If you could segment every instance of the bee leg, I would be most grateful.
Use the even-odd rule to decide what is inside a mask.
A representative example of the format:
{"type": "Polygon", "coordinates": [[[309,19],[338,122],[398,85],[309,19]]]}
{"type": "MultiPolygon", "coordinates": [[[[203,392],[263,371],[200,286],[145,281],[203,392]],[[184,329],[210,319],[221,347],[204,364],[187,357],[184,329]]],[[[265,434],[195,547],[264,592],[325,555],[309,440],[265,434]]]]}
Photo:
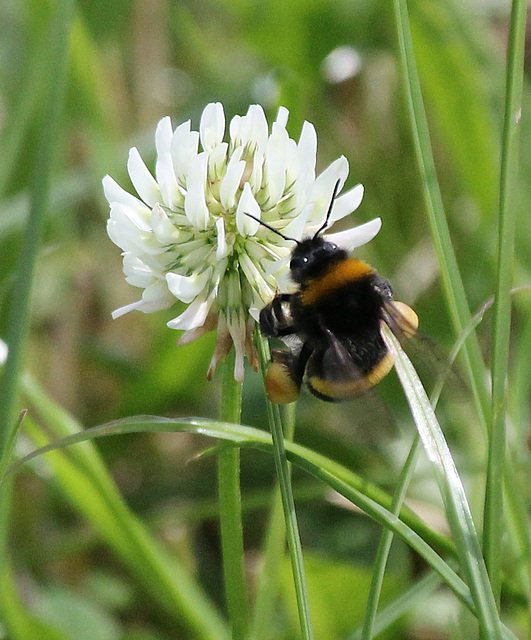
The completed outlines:
{"type": "Polygon", "coordinates": [[[392,300],[394,292],[392,286],[388,281],[378,275],[375,280],[374,287],[377,293],[390,302],[392,300]]]}
{"type": "Polygon", "coordinates": [[[292,294],[278,294],[268,305],[261,310],[259,318],[260,327],[263,334],[269,337],[281,337],[295,333],[295,329],[292,324],[289,308],[291,303],[292,294]]]}
{"type": "Polygon", "coordinates": [[[285,302],[291,302],[291,298],[293,297],[293,294],[287,293],[278,293],[275,297],[272,302],[273,305],[278,307],[280,308],[282,303],[285,302]]]}
{"type": "Polygon", "coordinates": [[[304,342],[300,351],[298,355],[294,358],[292,371],[292,375],[294,379],[298,382],[299,386],[302,384],[303,379],[308,361],[314,350],[314,346],[311,346],[309,342],[304,342]]]}
{"type": "Polygon", "coordinates": [[[275,297],[272,304],[274,315],[277,321],[277,325],[276,329],[278,337],[289,335],[295,332],[295,328],[292,324],[290,309],[292,294],[288,294],[280,294],[275,297]]]}

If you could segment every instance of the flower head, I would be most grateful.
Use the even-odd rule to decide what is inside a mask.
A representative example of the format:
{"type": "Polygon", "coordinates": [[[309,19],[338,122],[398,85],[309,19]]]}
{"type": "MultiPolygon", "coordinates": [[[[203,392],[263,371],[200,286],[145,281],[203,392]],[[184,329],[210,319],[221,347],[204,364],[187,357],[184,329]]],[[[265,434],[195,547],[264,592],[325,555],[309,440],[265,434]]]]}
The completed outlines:
{"type": "MultiPolygon", "coordinates": [[[[168,324],[170,328],[184,330],[178,344],[184,344],[217,327],[218,337],[209,375],[234,344],[236,354],[235,377],[243,380],[244,353],[256,367],[252,336],[258,312],[275,294],[276,290],[287,286],[288,263],[293,244],[270,230],[248,215],[263,221],[291,238],[299,239],[316,231],[323,223],[336,182],[342,187],[348,175],[348,161],[341,156],[316,178],[315,173],[317,139],[314,127],[305,121],[298,143],[290,138],[286,129],[288,111],[281,107],[270,131],[262,107],[252,104],[245,116],[235,116],[229,124],[229,141],[225,141],[225,116],[221,103],[210,103],[203,111],[198,132],[191,129],[190,120],[173,129],[169,116],[159,121],[155,138],[157,155],[154,178],[135,147],[129,152],[128,171],[137,196],[126,192],[108,174],[103,180],[104,192],[111,208],[107,227],[109,238],[123,250],[123,268],[127,282],[144,290],[140,300],[114,311],[114,318],[136,309],[146,313],[168,308],[178,300],[189,306],[168,324]]],[[[333,235],[334,241],[351,248],[364,244],[377,234],[381,223],[377,219],[359,227],[333,235]]],[[[358,185],[335,200],[330,224],[354,211],[362,201],[363,187],[358,185]]]]}

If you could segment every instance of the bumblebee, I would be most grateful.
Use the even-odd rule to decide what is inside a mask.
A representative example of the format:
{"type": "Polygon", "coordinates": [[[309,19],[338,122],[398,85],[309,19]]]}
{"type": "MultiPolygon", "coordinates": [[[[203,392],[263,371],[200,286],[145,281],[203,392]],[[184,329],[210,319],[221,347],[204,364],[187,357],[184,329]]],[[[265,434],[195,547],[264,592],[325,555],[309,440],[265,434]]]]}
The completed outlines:
{"type": "MultiPolygon", "coordinates": [[[[266,376],[266,391],[271,401],[280,404],[287,404],[297,399],[304,381],[312,394],[325,401],[336,402],[348,400],[364,392],[382,380],[392,368],[393,360],[380,334],[380,323],[384,321],[397,337],[406,338],[415,334],[418,324],[417,315],[409,306],[393,300],[392,286],[366,263],[350,256],[346,250],[325,239],[321,234],[327,227],[339,185],[337,181],[324,224],[313,236],[300,240],[283,237],[296,243],[289,264],[291,277],[298,288],[294,293],[280,293],[260,311],[259,322],[262,333],[268,337],[283,339],[291,348],[272,351],[272,358],[266,376]]],[[[282,234],[266,224],[275,233],[282,234]]]]}

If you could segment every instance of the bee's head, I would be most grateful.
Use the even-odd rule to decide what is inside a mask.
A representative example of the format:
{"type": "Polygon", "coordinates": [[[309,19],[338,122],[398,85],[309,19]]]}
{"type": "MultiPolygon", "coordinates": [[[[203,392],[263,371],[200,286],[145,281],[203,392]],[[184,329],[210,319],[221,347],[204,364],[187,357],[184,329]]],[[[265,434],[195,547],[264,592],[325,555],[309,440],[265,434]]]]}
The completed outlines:
{"type": "Polygon", "coordinates": [[[324,222],[312,237],[308,237],[297,243],[296,247],[293,251],[290,263],[291,275],[294,281],[300,284],[310,277],[314,277],[325,271],[331,263],[345,259],[348,255],[344,250],[339,249],[337,245],[322,238],[321,233],[327,228],[336,196],[339,189],[340,180],[338,180],[335,185],[333,193],[324,222]]]}
{"type": "Polygon", "coordinates": [[[327,269],[331,263],[345,259],[348,253],[335,244],[326,240],[317,234],[316,236],[305,239],[299,242],[293,251],[290,263],[291,276],[294,281],[300,284],[308,278],[315,277],[327,269]]]}
{"type": "Polygon", "coordinates": [[[263,226],[274,232],[285,240],[292,241],[297,245],[293,251],[290,263],[291,274],[294,281],[300,284],[307,278],[315,276],[326,269],[331,262],[344,259],[347,253],[336,245],[323,239],[320,234],[327,228],[336,196],[339,189],[340,180],[337,180],[324,222],[314,235],[300,241],[285,235],[270,225],[250,214],[246,214],[263,226]]]}

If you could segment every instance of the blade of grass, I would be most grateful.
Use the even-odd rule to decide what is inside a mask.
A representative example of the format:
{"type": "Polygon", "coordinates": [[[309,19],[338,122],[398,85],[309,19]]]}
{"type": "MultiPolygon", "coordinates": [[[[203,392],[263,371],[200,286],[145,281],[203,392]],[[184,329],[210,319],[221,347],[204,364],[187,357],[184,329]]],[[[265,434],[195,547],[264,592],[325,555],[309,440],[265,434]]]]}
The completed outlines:
{"type": "MultiPolygon", "coordinates": [[[[375,626],[378,607],[385,572],[393,538],[393,533],[389,530],[383,531],[375,559],[364,624],[360,636],[364,640],[371,640],[376,630],[375,626]]],[[[391,509],[393,514],[398,515],[404,502],[409,485],[412,479],[420,451],[420,438],[417,432],[411,446],[410,451],[403,467],[393,498],[391,509]]],[[[442,378],[433,395],[432,406],[436,407],[444,382],[442,378]]],[[[456,347],[449,364],[451,364],[460,349],[456,347]]],[[[463,342],[458,341],[459,348],[463,342]]]]}
{"type": "MultiPolygon", "coordinates": [[[[430,544],[455,557],[456,551],[447,540],[435,533],[405,507],[399,517],[388,511],[391,501],[389,496],[341,465],[315,452],[295,443],[285,442],[288,457],[295,463],[337,491],[379,523],[390,528],[425,559],[459,597],[474,613],[475,609],[468,588],[434,550],[430,544]]],[[[190,432],[237,443],[241,446],[251,446],[273,452],[272,436],[268,433],[254,428],[200,418],[186,418],[174,419],[151,416],[135,416],[90,428],[63,438],[42,447],[13,464],[9,470],[9,475],[35,457],[73,444],[84,443],[93,438],[140,432],[190,432]]]]}
{"type": "MultiPolygon", "coordinates": [[[[271,451],[272,438],[269,433],[248,427],[201,418],[182,418],[178,420],[152,416],[137,416],[82,430],[75,420],[47,396],[31,376],[24,374],[22,381],[24,395],[45,422],[53,427],[52,432],[58,439],[24,457],[9,467],[10,474],[17,470],[20,466],[38,455],[69,445],[99,437],[149,431],[171,432],[176,431],[188,431],[227,441],[235,442],[242,446],[253,446],[271,451]]],[[[289,456],[296,459],[298,464],[308,469],[306,462],[313,465],[311,473],[315,475],[313,469],[321,465],[332,475],[387,510],[391,504],[391,497],[376,486],[339,464],[311,450],[291,442],[286,442],[286,448],[289,456]]],[[[407,507],[403,507],[400,513],[400,517],[409,529],[414,530],[416,534],[441,553],[456,558],[456,550],[452,543],[432,530],[407,507]]],[[[114,486],[95,449],[83,450],[83,456],[89,456],[90,470],[103,488],[107,490],[105,483],[114,486]]]]}
{"type": "MultiPolygon", "coordinates": [[[[234,640],[243,640],[249,636],[249,615],[244,570],[244,553],[240,477],[240,449],[232,443],[226,443],[218,449],[218,484],[220,525],[226,601],[234,640]]],[[[239,423],[241,418],[242,384],[234,379],[234,370],[235,354],[233,349],[223,362],[223,378],[221,404],[221,419],[228,422],[239,423]]]]}
{"type": "MultiPolygon", "coordinates": [[[[456,335],[462,335],[464,327],[470,322],[470,313],[464,287],[453,248],[436,173],[427,121],[414,54],[406,0],[393,0],[398,34],[399,49],[406,100],[419,170],[430,227],[441,272],[443,286],[451,318],[456,335]]],[[[486,369],[475,333],[472,332],[465,344],[463,352],[480,420],[486,429],[489,406],[486,382],[486,369]]]]}
{"type": "MultiPolygon", "coordinates": [[[[374,637],[382,633],[416,605],[424,602],[427,596],[440,586],[441,582],[440,576],[436,573],[430,573],[420,580],[413,586],[382,609],[372,623],[371,630],[374,637]]],[[[356,630],[347,640],[363,640],[365,632],[365,623],[364,626],[356,630]]]]}
{"type": "MultiPolygon", "coordinates": [[[[390,505],[391,501],[388,496],[339,464],[311,450],[291,442],[285,442],[287,456],[293,462],[340,493],[377,522],[389,528],[421,556],[442,579],[458,598],[475,616],[479,615],[468,587],[425,540],[430,540],[437,546],[454,556],[455,552],[447,542],[427,527],[404,508],[400,519],[381,504],[390,505]],[[422,533],[423,537],[407,524],[406,520],[422,533]],[[377,496],[380,502],[368,496],[377,496]]],[[[50,444],[27,456],[10,468],[10,473],[35,456],[97,437],[138,432],[190,432],[237,443],[241,446],[252,446],[274,453],[271,434],[253,428],[200,418],[187,418],[173,419],[151,416],[137,416],[88,429],[50,444]]],[[[516,640],[516,636],[502,625],[502,637],[507,640],[516,640]]]]}
{"type": "Polygon", "coordinates": [[[502,637],[501,624],[478,538],[464,489],[449,449],[422,384],[408,358],[396,338],[386,326],[382,323],[382,335],[395,361],[395,366],[405,393],[422,442],[427,455],[434,468],[450,526],[460,559],[460,563],[476,606],[482,638],[498,639],[502,637]]]}
{"type": "MultiPolygon", "coordinates": [[[[282,503],[278,487],[276,487],[273,494],[269,519],[265,540],[263,556],[263,564],[258,582],[252,626],[252,637],[267,640],[271,635],[271,620],[275,610],[280,589],[281,571],[283,564],[285,549],[286,532],[284,523],[282,503]]],[[[293,441],[295,426],[295,403],[286,406],[284,414],[285,440],[293,441]]]]}
{"type": "Polygon", "coordinates": [[[492,359],[492,405],[484,516],[484,538],[485,558],[495,596],[499,606],[501,587],[501,562],[503,551],[502,539],[504,526],[503,517],[504,469],[506,450],[506,431],[505,418],[507,402],[506,388],[511,318],[511,292],[514,251],[514,238],[517,212],[516,197],[518,178],[518,147],[522,101],[527,2],[523,0],[513,0],[512,6],[507,61],[506,95],[501,157],[498,229],[498,266],[494,312],[492,359]]]}
{"type": "MultiPolygon", "coordinates": [[[[273,455],[283,508],[290,557],[302,636],[306,640],[312,640],[313,634],[307,586],[300,538],[291,483],[291,478],[286,456],[282,423],[279,406],[271,402],[266,398],[267,411],[273,446],[273,455]]],[[[266,339],[258,334],[257,340],[259,359],[262,375],[265,381],[266,367],[270,360],[269,348],[266,339]]]]}
{"type": "MultiPolygon", "coordinates": [[[[373,637],[375,630],[375,622],[389,554],[394,536],[390,530],[386,529],[382,534],[378,547],[374,564],[364,623],[361,635],[361,640],[369,640],[373,637]]],[[[394,493],[390,511],[395,515],[399,514],[405,499],[406,493],[413,475],[420,450],[420,437],[416,434],[400,476],[398,485],[394,493]]]]}
{"type": "MultiPolygon", "coordinates": [[[[524,489],[526,478],[521,481],[506,467],[505,471],[506,493],[505,497],[508,507],[505,517],[508,532],[513,538],[513,548],[517,551],[512,553],[516,561],[514,566],[521,577],[521,585],[528,585],[523,587],[527,593],[530,581],[529,570],[529,564],[531,560],[531,541],[528,523],[527,507],[525,500],[526,493],[524,489]]],[[[449,365],[453,363],[469,332],[481,322],[486,312],[494,306],[494,296],[486,301],[474,315],[463,333],[456,342],[450,354],[449,365]]],[[[511,296],[519,293],[531,291],[529,284],[511,289],[511,296]]],[[[442,390],[442,386],[437,389],[437,394],[442,390]]]]}
{"type": "Polygon", "coordinates": [[[63,0],[57,3],[48,55],[49,64],[45,108],[33,169],[31,202],[26,231],[24,235],[13,295],[9,312],[7,342],[9,349],[7,358],[0,384],[0,478],[9,461],[16,436],[16,423],[14,419],[15,398],[21,367],[23,351],[29,323],[29,305],[35,265],[40,244],[48,197],[51,170],[56,142],[61,139],[58,133],[66,85],[69,37],[74,10],[74,0],[63,0]]]}
{"type": "MultiPolygon", "coordinates": [[[[389,530],[385,530],[382,535],[375,560],[364,625],[360,635],[365,640],[369,640],[373,634],[379,600],[388,558],[394,534],[389,530]]],[[[420,450],[420,437],[417,432],[400,476],[399,481],[393,499],[391,510],[395,515],[399,514],[412,478],[420,450]]],[[[474,330],[482,319],[489,304],[492,305],[492,301],[488,301],[474,316],[456,342],[450,354],[448,366],[452,366],[464,343],[469,333],[474,330]]],[[[438,403],[444,384],[446,376],[443,372],[432,394],[431,405],[435,408],[438,403]]]]}

